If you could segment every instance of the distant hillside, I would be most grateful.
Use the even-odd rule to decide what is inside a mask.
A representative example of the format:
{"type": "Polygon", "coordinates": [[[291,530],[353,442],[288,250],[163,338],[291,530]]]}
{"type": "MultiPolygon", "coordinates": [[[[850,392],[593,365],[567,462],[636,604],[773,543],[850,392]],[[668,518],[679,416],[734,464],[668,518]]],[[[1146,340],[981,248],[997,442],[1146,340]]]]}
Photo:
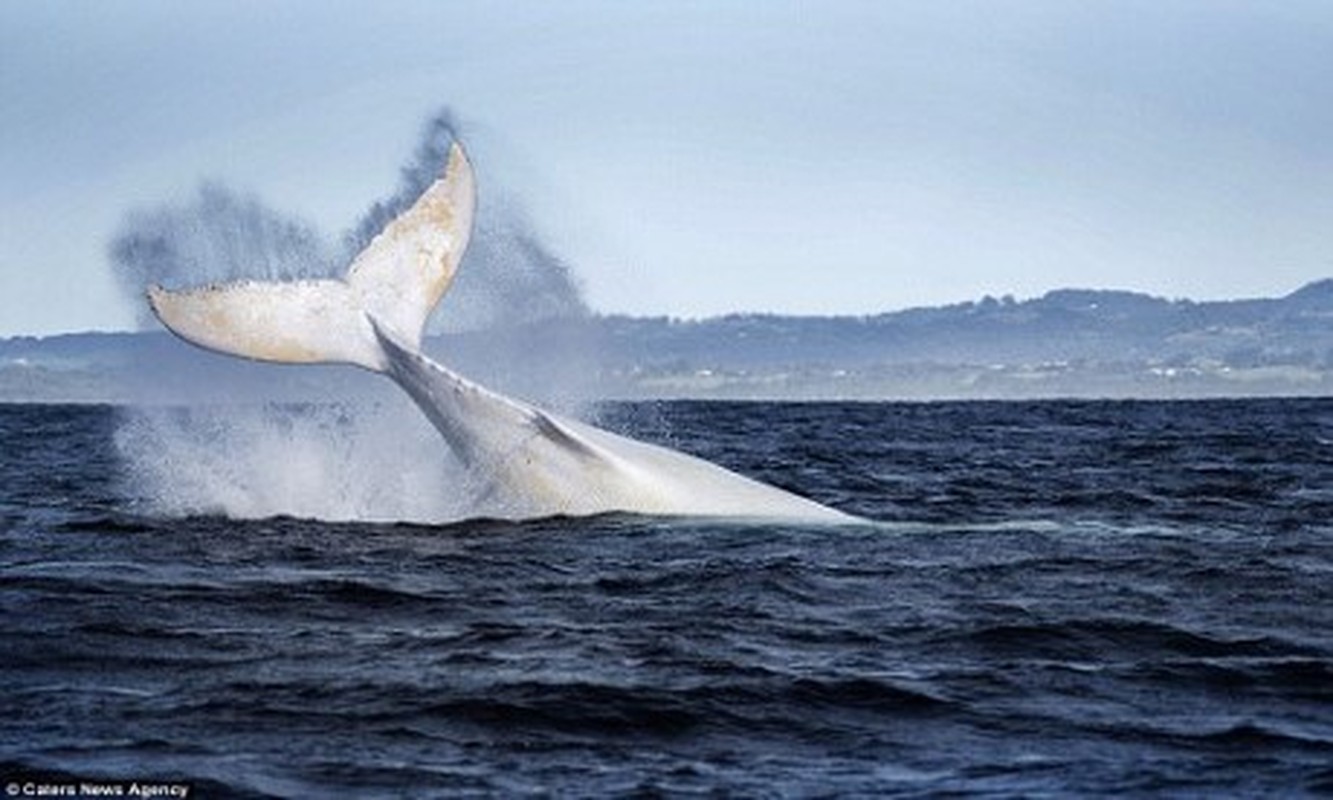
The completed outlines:
{"type": "MultiPolygon", "coordinates": [[[[860,317],[821,317],[739,314],[700,320],[598,316],[495,331],[479,331],[432,338],[426,346],[435,356],[476,378],[531,397],[561,399],[595,397],[986,398],[1071,396],[1172,397],[1333,393],[1333,281],[1314,282],[1285,297],[1217,302],[1174,301],[1131,292],[1065,289],[1030,300],[994,299],[860,317]]],[[[366,375],[342,368],[293,369],[208,357],[162,333],[88,334],[0,340],[0,400],[190,401],[215,397],[223,386],[228,397],[306,399],[381,391],[366,375]]]]}
{"type": "Polygon", "coordinates": [[[1130,292],[1062,289],[1025,302],[987,298],[977,302],[859,317],[789,317],[770,315],[733,315],[694,322],[611,317],[602,321],[622,358],[638,362],[674,358],[739,367],[799,363],[835,363],[846,366],[932,362],[943,364],[1013,364],[1079,360],[1112,361],[1222,359],[1238,365],[1319,361],[1333,345],[1333,279],[1309,285],[1285,298],[1206,303],[1167,300],[1130,292]]]}

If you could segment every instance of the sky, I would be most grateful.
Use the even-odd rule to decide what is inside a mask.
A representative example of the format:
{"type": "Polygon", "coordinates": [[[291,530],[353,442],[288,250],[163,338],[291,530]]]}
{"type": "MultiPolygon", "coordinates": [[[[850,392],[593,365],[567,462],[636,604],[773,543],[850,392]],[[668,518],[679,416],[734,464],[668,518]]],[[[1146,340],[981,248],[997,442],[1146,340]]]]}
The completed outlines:
{"type": "Polygon", "coordinates": [[[458,115],[482,190],[519,197],[544,239],[576,272],[592,308],[603,312],[697,317],[737,311],[860,315],[1009,294],[1021,299],[1064,287],[1116,288],[1198,300],[1281,295],[1333,274],[1333,5],[1323,0],[962,0],[770,2],[509,2],[261,0],[0,0],[0,336],[132,328],[136,311],[111,278],[106,246],[130,212],[189,197],[203,181],[222,181],[337,237],[374,200],[391,193],[425,121],[444,106],[458,115]]]}

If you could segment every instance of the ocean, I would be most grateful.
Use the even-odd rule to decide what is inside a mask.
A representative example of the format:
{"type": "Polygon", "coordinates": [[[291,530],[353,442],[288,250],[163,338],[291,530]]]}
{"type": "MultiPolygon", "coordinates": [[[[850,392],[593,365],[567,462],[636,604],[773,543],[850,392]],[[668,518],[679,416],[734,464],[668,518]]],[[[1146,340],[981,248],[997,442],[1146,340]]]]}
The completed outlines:
{"type": "MultiPolygon", "coordinates": [[[[154,497],[199,461],[176,452],[167,472],[143,481],[140,412],[111,406],[0,405],[0,780],[9,796],[35,796],[41,789],[189,791],[191,797],[1295,797],[1333,794],[1333,399],[1183,402],[748,403],[684,402],[607,405],[599,411],[605,425],[698,454],[865,518],[864,524],[820,527],[610,515],[586,519],[415,521],[321,520],[280,500],[250,515],[154,497]]],[[[264,458],[298,472],[312,459],[281,446],[264,458]]],[[[273,409],[290,431],[318,408],[273,409]]],[[[343,489],[319,501],[347,510],[343,489]]]]}

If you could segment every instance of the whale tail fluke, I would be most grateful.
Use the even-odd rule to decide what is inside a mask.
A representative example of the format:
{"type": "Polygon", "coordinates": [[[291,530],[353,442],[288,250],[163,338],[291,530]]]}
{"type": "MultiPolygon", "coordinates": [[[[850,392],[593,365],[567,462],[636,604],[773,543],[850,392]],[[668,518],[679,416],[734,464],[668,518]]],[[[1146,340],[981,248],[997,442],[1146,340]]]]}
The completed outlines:
{"type": "Polygon", "coordinates": [[[148,289],[149,302],[159,319],[174,333],[202,347],[250,359],[286,363],[347,363],[382,372],[389,364],[379,337],[388,334],[403,346],[419,351],[425,321],[451,284],[470,235],[475,204],[475,186],[471,168],[460,145],[452,145],[444,174],[409,209],[389,223],[355,259],[343,280],[305,280],[279,283],[244,281],[173,292],[154,285],[148,289]]]}

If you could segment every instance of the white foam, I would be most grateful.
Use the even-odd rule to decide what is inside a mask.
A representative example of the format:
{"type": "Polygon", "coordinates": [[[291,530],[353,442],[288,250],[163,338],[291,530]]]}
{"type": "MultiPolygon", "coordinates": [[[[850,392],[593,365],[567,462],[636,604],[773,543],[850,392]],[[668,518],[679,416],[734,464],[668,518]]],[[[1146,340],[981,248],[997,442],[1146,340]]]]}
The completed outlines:
{"type": "Polygon", "coordinates": [[[371,405],[255,405],[184,408],[134,408],[125,413],[115,439],[124,467],[124,490],[131,502],[151,514],[170,516],[213,514],[249,519],[283,515],[333,521],[402,521],[442,523],[475,515],[468,477],[449,455],[437,432],[408,403],[378,403],[371,405]]]}

